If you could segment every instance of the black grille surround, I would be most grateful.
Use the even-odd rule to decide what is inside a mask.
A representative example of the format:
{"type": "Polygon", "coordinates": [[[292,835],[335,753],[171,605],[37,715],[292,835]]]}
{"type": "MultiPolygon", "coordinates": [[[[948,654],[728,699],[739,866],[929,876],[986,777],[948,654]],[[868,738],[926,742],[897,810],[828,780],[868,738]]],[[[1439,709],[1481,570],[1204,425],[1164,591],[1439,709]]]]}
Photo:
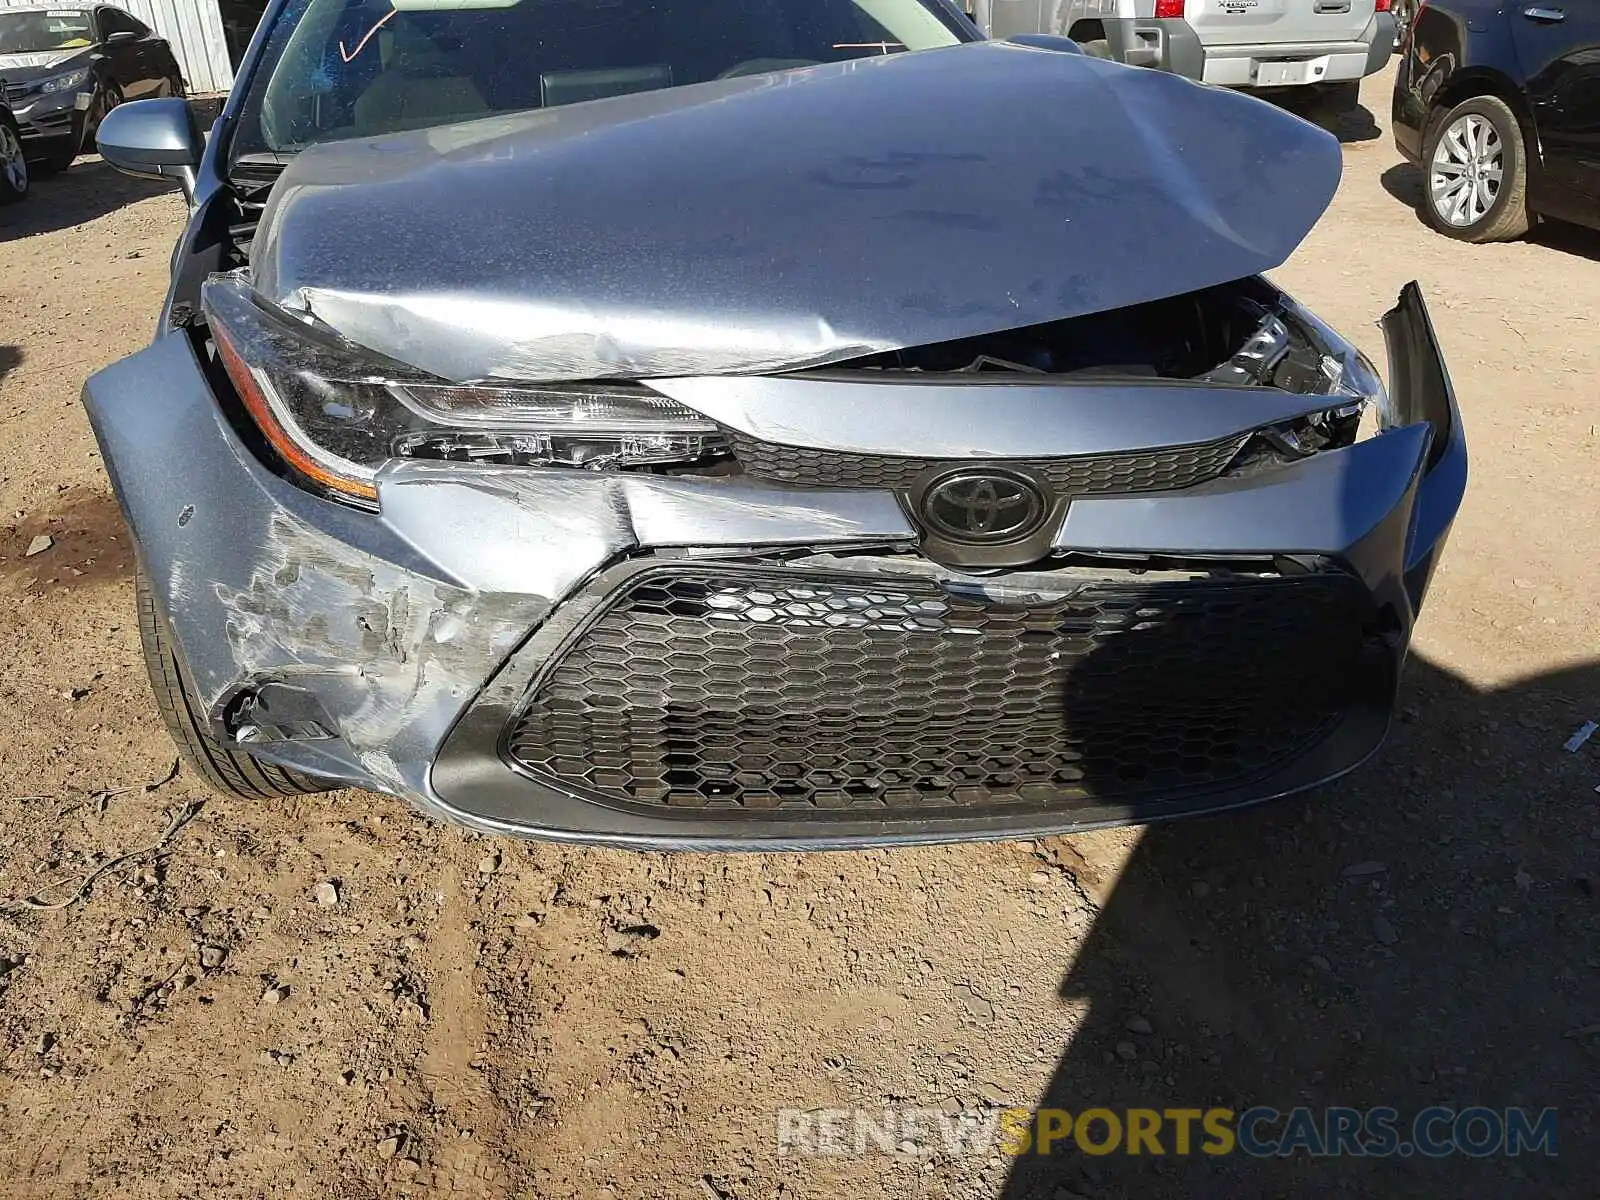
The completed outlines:
{"type": "Polygon", "coordinates": [[[1248,790],[1318,745],[1390,664],[1373,639],[1369,597],[1362,584],[1335,570],[1295,576],[1227,573],[1081,578],[1062,572],[992,580],[917,574],[716,565],[651,567],[630,577],[576,628],[531,685],[499,739],[502,759],[536,783],[607,807],[664,817],[713,819],[731,825],[882,819],[889,823],[1033,815],[1064,820],[1113,805],[1194,808],[1196,797],[1248,790]]]}
{"type": "Polygon", "coordinates": [[[747,474],[769,480],[816,487],[855,487],[907,491],[923,478],[946,470],[982,465],[1030,470],[1044,479],[1059,497],[1140,493],[1183,489],[1222,476],[1251,436],[1239,433],[1213,442],[1147,450],[1036,459],[951,460],[814,449],[764,441],[735,430],[724,430],[733,455],[747,474]]]}

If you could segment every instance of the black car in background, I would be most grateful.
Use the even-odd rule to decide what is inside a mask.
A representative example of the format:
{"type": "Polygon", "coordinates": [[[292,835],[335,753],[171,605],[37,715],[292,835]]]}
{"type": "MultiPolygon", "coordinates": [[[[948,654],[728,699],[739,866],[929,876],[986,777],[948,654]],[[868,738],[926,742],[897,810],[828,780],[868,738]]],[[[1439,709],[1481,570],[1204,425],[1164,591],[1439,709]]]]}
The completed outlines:
{"type": "Polygon", "coordinates": [[[1393,100],[1393,131],[1399,151],[1424,171],[1422,214],[1433,229],[1459,240],[1478,242],[1512,239],[1524,233],[1537,215],[1600,227],[1600,0],[1548,0],[1502,6],[1499,0],[1450,0],[1443,4],[1424,3],[1416,15],[1397,76],[1393,100]]]}
{"type": "Polygon", "coordinates": [[[7,105],[0,101],[0,205],[20,200],[27,194],[29,183],[29,173],[18,123],[7,105]]]}
{"type": "Polygon", "coordinates": [[[81,151],[92,151],[97,128],[104,115],[122,101],[183,94],[184,85],[180,69],[167,41],[127,12],[110,6],[58,7],[0,8],[0,79],[4,80],[4,100],[16,118],[27,155],[46,171],[64,170],[81,151]]]}

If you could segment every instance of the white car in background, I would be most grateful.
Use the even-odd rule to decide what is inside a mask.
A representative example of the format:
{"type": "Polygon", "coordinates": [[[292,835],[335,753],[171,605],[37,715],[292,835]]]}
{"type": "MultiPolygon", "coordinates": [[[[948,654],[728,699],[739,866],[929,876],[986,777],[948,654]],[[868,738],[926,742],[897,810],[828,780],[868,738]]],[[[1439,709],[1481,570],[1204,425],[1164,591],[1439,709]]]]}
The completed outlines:
{"type": "Polygon", "coordinates": [[[1154,67],[1215,85],[1271,92],[1290,89],[1314,90],[1336,110],[1355,106],[1360,79],[1385,66],[1395,43],[1395,22],[1390,0],[968,0],[968,11],[985,35],[1000,38],[1036,33],[1065,36],[1079,42],[1086,52],[1132,65],[1154,67]]]}

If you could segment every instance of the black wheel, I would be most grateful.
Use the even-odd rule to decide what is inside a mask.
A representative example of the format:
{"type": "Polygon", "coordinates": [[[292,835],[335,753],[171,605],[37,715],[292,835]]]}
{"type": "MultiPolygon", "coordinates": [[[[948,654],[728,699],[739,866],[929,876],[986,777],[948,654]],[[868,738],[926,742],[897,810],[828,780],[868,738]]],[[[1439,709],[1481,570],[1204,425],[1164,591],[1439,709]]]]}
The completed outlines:
{"type": "Polygon", "coordinates": [[[28,165],[19,130],[15,123],[8,116],[0,119],[0,204],[16,202],[24,198],[28,193],[30,180],[28,165]]]}
{"type": "Polygon", "coordinates": [[[299,772],[260,760],[247,752],[229,749],[214,739],[196,713],[177,658],[143,571],[136,578],[136,607],[141,644],[156,703],[166,727],[187,763],[219,794],[251,800],[302,795],[331,790],[330,785],[299,772]]]}
{"type": "Polygon", "coordinates": [[[106,115],[123,102],[123,95],[119,86],[113,81],[107,80],[92,99],[85,118],[83,142],[85,148],[93,144],[100,125],[106,115]]]}
{"type": "Polygon", "coordinates": [[[1527,204],[1527,160],[1522,130],[1514,112],[1498,97],[1483,94],[1464,101],[1433,120],[1423,146],[1424,181],[1422,211],[1430,227],[1457,240],[1478,243],[1513,239],[1527,232],[1530,222],[1527,204]]]}

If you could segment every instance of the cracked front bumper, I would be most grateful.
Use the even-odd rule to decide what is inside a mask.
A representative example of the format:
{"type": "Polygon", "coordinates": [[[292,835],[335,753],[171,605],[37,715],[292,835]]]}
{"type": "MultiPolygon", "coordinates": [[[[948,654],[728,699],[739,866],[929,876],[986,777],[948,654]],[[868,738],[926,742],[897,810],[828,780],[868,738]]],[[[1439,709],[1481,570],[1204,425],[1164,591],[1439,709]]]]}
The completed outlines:
{"type": "Polygon", "coordinates": [[[1016,836],[1170,817],[1280,797],[1355,767],[1381,743],[1410,628],[1465,485],[1466,449],[1420,299],[1389,334],[1400,388],[1443,387],[1451,418],[1442,441],[1422,422],[1276,471],[1164,493],[1075,499],[1053,537],[1060,569],[963,576],[920,556],[917,530],[890,490],[769,486],[738,480],[400,462],[379,474],[380,514],[357,511],[305,492],[264,468],[219,409],[187,334],[174,333],[89,380],[84,399],[154,594],[175,638],[194,698],[221,737],[241,740],[252,753],[324,778],[399,795],[431,813],[491,831],[622,845],[767,849],[1016,836]],[[1140,700],[1104,690],[1108,671],[1070,674],[1073,655],[1113,665],[1129,645],[1148,685],[1170,664],[1182,705],[1147,700],[1163,728],[1204,713],[1210,753],[1244,755],[1237,731],[1261,716],[1215,715],[1294,659],[1297,644],[1338,695],[1266,757],[1209,776],[1193,730],[1169,740],[1101,731],[1137,725],[1140,700]],[[1165,640],[1139,611],[1200,611],[1188,581],[1239,568],[1274,596],[1307,596],[1272,563],[1287,559],[1340,591],[1346,640],[1322,657],[1282,610],[1227,596],[1205,624],[1205,643],[1165,640]],[[696,577],[686,608],[645,617],[674,631],[665,641],[605,629],[641,576],[681,579],[696,577]],[[833,737],[869,739],[878,767],[819,757],[800,774],[761,776],[762,765],[833,737]],[[1037,745],[1038,721],[1006,717],[1019,678],[1047,681],[1030,713],[1079,724],[1062,753],[1037,745]],[[944,732],[921,740],[939,766],[894,758],[907,727],[873,722],[928,701],[944,732]],[[599,630],[621,656],[566,679],[576,645],[599,630]],[[1041,647],[1037,611],[1053,604],[1060,621],[1082,621],[1078,641],[1041,647]],[[1151,563],[1142,576],[1094,564],[1106,554],[1151,563]],[[1161,767],[1149,788],[1128,779],[1141,755],[1161,767]],[[759,599],[776,587],[789,599],[776,625],[759,599]],[[629,750],[630,728],[656,739],[650,762],[629,750]],[[538,737],[586,756],[576,764],[539,752],[538,737]],[[742,741],[762,714],[773,753],[742,741]],[[1052,762],[1047,775],[1027,774],[1029,744],[1052,762]],[[1182,663],[1192,676],[1228,682],[1184,694],[1182,663]],[[282,721],[238,719],[257,698],[282,721]],[[860,617],[915,602],[917,617],[860,617]],[[739,603],[743,625],[704,624],[739,603]],[[810,712],[776,713],[800,696],[810,712]],[[1120,620],[1124,641],[1102,635],[1120,620]]]}

